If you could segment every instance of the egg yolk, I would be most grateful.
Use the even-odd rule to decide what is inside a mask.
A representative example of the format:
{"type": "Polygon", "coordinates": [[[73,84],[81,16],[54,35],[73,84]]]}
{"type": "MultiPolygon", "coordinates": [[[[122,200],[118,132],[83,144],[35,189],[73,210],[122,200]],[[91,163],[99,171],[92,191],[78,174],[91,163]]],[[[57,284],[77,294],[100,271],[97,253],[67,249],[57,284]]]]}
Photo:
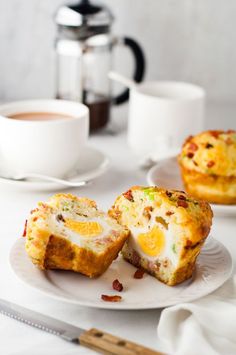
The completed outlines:
{"type": "Polygon", "coordinates": [[[103,231],[103,229],[101,225],[97,222],[92,222],[76,221],[69,219],[67,219],[65,223],[66,228],[67,227],[71,230],[83,236],[90,237],[94,237],[100,235],[103,231]]]}
{"type": "Polygon", "coordinates": [[[156,226],[154,226],[150,232],[141,234],[138,235],[137,241],[140,247],[145,254],[149,256],[157,256],[161,253],[164,248],[165,244],[165,237],[164,233],[161,229],[156,226]]]}

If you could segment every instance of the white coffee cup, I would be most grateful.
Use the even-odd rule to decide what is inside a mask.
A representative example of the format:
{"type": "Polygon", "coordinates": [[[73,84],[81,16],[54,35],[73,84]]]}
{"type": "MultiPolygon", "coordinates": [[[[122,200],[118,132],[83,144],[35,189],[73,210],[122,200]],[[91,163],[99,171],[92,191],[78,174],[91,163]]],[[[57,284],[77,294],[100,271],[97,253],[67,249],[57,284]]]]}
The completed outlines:
{"type": "Polygon", "coordinates": [[[129,109],[128,132],[128,142],[134,153],[142,159],[147,158],[152,158],[156,160],[166,157],[175,153],[179,150],[186,137],[192,134],[195,134],[203,129],[204,117],[205,92],[201,87],[188,83],[169,81],[158,81],[156,82],[146,82],[131,88],[129,109]]]}
{"type": "Polygon", "coordinates": [[[21,101],[0,105],[0,161],[1,169],[11,174],[38,173],[58,177],[63,177],[75,167],[79,162],[79,157],[83,152],[88,138],[89,126],[89,112],[87,107],[82,104],[69,101],[59,100],[31,100],[27,101],[21,101]],[[23,115],[28,113],[49,114],[54,115],[53,119],[24,119],[23,115]],[[8,118],[15,115],[22,116],[20,119],[14,118],[8,118]]]}

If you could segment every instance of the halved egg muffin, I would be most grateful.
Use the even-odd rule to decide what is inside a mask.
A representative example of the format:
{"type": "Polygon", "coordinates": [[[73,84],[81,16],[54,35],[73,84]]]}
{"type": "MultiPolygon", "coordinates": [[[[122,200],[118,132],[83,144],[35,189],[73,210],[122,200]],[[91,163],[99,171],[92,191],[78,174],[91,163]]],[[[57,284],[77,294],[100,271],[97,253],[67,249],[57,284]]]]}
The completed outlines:
{"type": "Polygon", "coordinates": [[[118,222],[127,227],[130,231],[130,236],[122,249],[122,253],[125,259],[137,267],[141,267],[161,281],[169,285],[175,285],[191,277],[195,266],[196,259],[205,240],[209,233],[212,222],[213,215],[210,206],[207,202],[196,200],[181,191],[171,190],[155,187],[145,187],[135,186],[117,198],[109,213],[111,217],[116,218],[118,222]]]}
{"type": "Polygon", "coordinates": [[[211,203],[220,204],[236,204],[236,131],[232,130],[225,131],[217,130],[209,130],[187,138],[183,145],[181,152],[178,157],[178,161],[180,168],[182,178],[186,191],[193,196],[197,198],[203,199],[211,203]]]}
{"type": "Polygon", "coordinates": [[[103,273],[117,256],[129,235],[127,228],[121,226],[113,219],[103,212],[98,210],[95,202],[86,198],[81,198],[68,194],[56,194],[46,203],[39,203],[37,208],[32,211],[28,220],[26,230],[26,250],[33,263],[42,269],[57,269],[72,270],[91,277],[97,276],[103,273]]]}

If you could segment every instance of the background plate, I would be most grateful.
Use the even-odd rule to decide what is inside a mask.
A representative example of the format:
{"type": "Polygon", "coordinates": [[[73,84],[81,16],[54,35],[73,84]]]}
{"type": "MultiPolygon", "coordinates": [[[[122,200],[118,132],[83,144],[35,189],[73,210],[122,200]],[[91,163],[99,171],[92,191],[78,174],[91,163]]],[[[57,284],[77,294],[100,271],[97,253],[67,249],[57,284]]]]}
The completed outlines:
{"type": "Polygon", "coordinates": [[[191,279],[177,286],[173,287],[168,286],[160,282],[154,278],[146,274],[143,279],[139,280],[132,278],[136,268],[126,262],[120,257],[114,261],[108,270],[101,277],[94,279],[90,279],[80,274],[67,271],[42,271],[32,264],[25,251],[24,246],[25,241],[23,238],[16,241],[10,253],[10,263],[13,270],[18,277],[27,284],[49,296],[63,301],[79,305],[97,308],[127,310],[135,310],[160,308],[176,304],[195,300],[210,293],[215,290],[220,286],[230,277],[232,269],[232,260],[230,255],[226,248],[219,242],[210,237],[198,258],[195,273],[191,279]],[[113,295],[119,293],[122,297],[122,301],[118,303],[112,303],[101,301],[101,294],[113,295]],[[112,282],[117,278],[123,283],[124,289],[121,293],[117,292],[112,289],[112,282]]]}
{"type": "MultiPolygon", "coordinates": [[[[180,174],[180,172],[176,157],[166,159],[162,160],[150,169],[147,175],[147,181],[149,185],[155,185],[163,187],[169,189],[173,189],[184,190],[184,188],[180,174]]],[[[236,215],[236,205],[229,205],[211,204],[212,210],[213,208],[214,215],[225,216],[236,215]]]]}

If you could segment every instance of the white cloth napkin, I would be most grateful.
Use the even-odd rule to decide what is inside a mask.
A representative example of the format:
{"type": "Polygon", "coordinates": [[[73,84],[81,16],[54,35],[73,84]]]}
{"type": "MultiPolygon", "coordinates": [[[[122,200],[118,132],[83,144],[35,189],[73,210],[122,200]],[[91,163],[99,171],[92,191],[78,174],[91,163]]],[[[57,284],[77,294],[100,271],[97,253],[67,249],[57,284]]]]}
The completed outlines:
{"type": "Polygon", "coordinates": [[[179,355],[197,355],[201,354],[214,355],[236,355],[236,274],[232,278],[219,289],[212,294],[192,303],[186,303],[167,308],[163,310],[158,327],[158,335],[160,340],[163,341],[170,354],[179,355]]]}

